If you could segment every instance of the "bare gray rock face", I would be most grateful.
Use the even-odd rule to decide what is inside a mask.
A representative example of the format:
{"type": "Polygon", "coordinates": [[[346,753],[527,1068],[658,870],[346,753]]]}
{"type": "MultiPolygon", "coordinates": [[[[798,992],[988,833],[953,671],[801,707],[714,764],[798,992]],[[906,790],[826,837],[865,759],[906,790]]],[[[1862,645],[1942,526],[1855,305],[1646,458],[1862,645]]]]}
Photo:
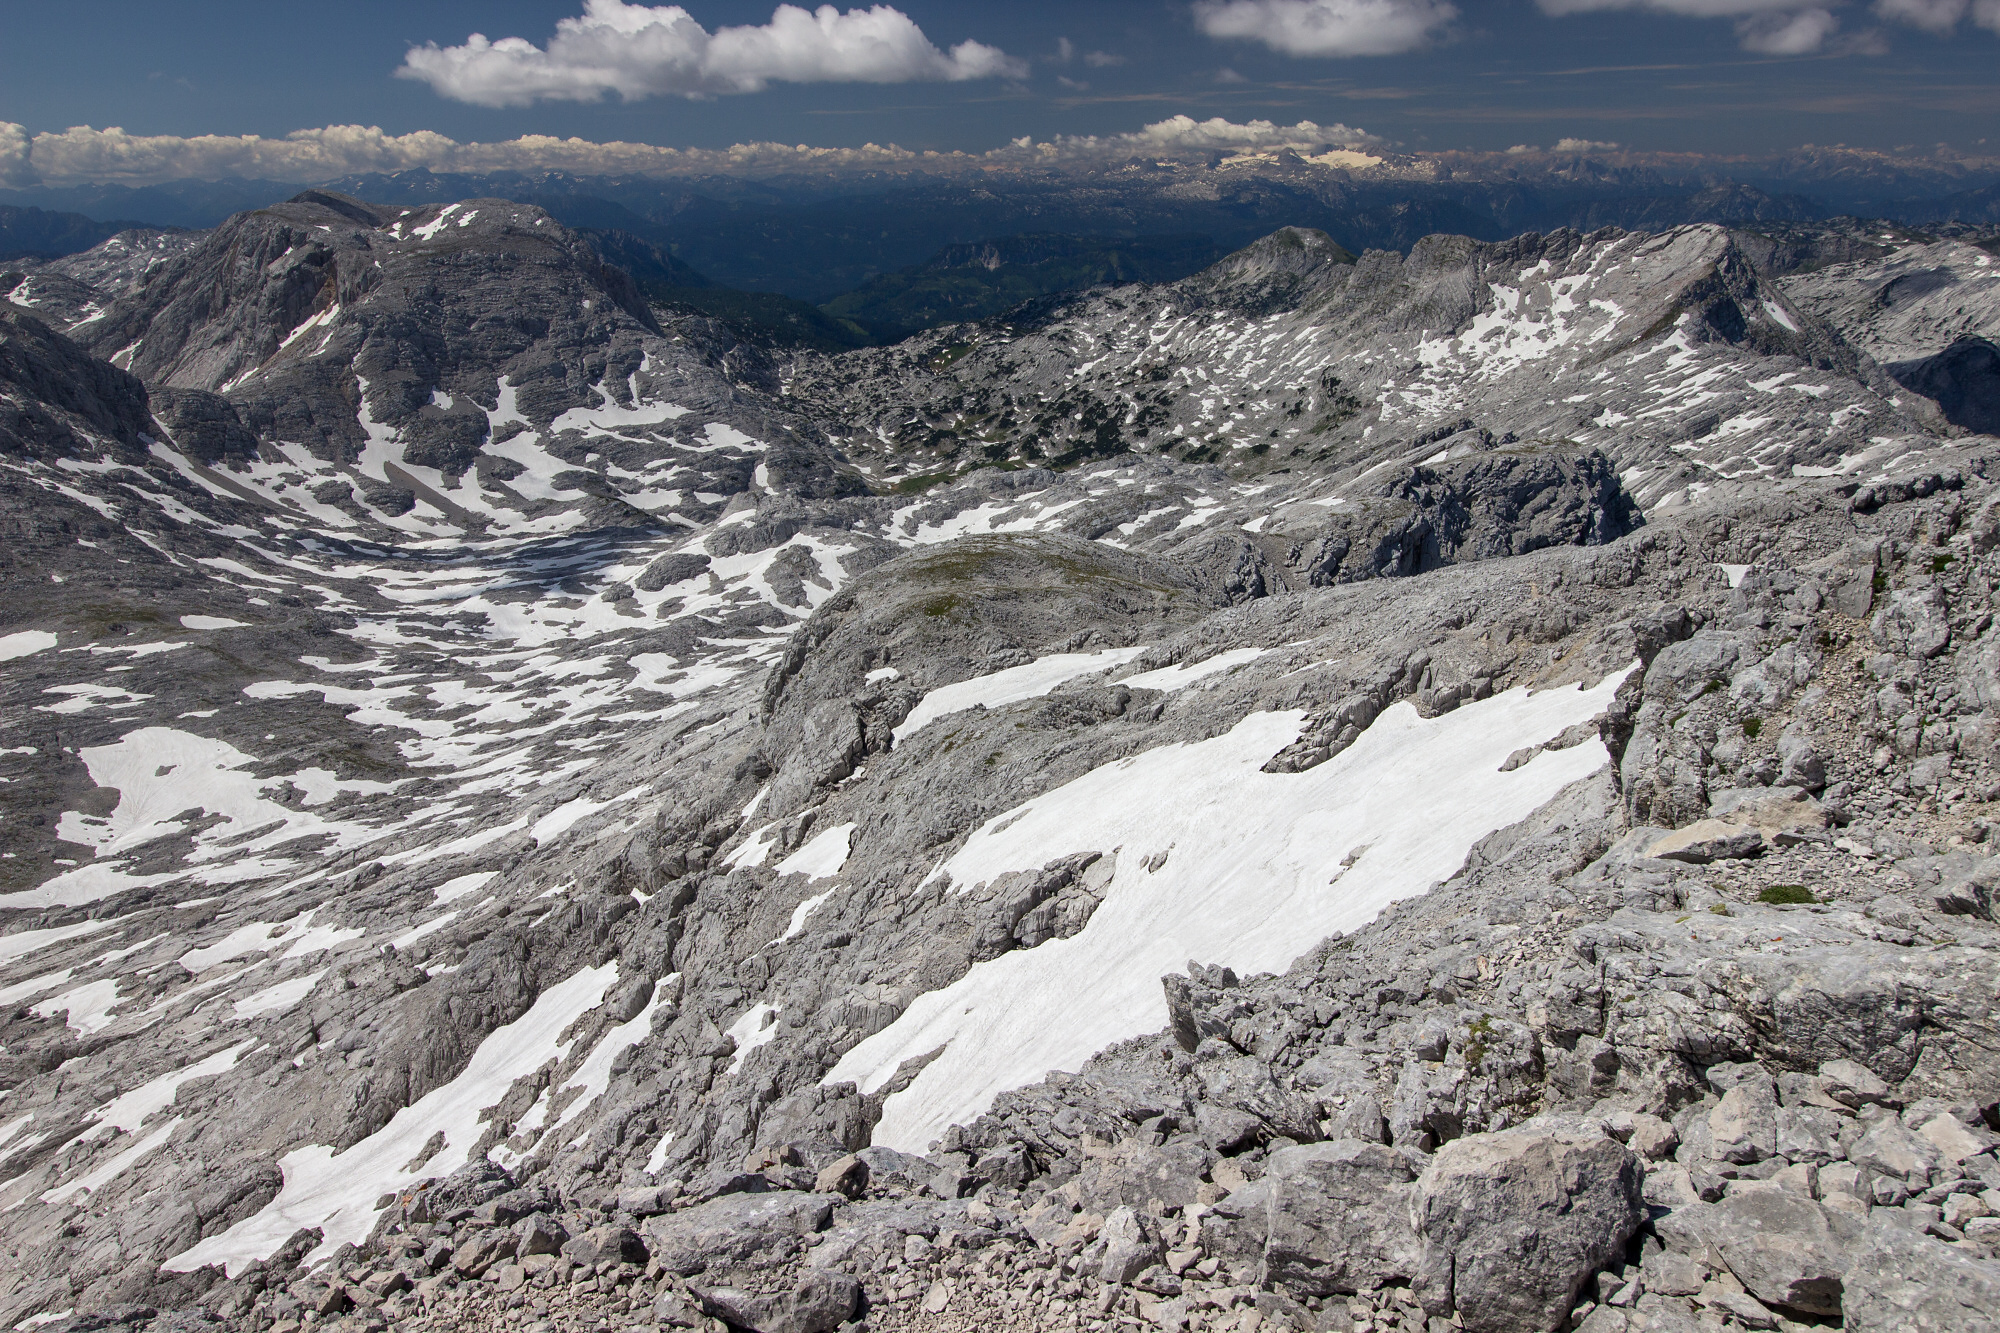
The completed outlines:
{"type": "Polygon", "coordinates": [[[1983,1333],[2000,1325],[2000,1263],[1974,1258],[1893,1222],[1871,1226],[1843,1280],[1848,1295],[1843,1305],[1844,1327],[1861,1331],[1911,1330],[1915,1333],[1949,1330],[1983,1333]]]}
{"type": "Polygon", "coordinates": [[[1720,1202],[1675,1211],[1659,1228],[1671,1249],[1729,1270],[1751,1294],[1768,1305],[1820,1315],[1835,1315],[1843,1310],[1843,1275],[1849,1268],[1860,1229],[1852,1217],[1824,1209],[1810,1197],[1774,1183],[1738,1191],[1720,1202]]]}
{"type": "Polygon", "coordinates": [[[850,1320],[860,1303],[860,1285],[852,1276],[815,1270],[808,1273],[794,1289],[773,1293],[752,1293],[729,1287],[697,1286],[693,1289],[704,1312],[753,1333],[830,1333],[850,1320]]]}
{"type": "Polygon", "coordinates": [[[1271,1154],[1262,1177],[1218,1201],[1202,1226],[1209,1250],[1257,1264],[1263,1281],[1291,1292],[1319,1296],[1370,1290],[1390,1281],[1409,1281],[1417,1272],[1422,1251],[1410,1217],[1416,1179],[1426,1164],[1414,1151],[1349,1139],[1285,1148],[1271,1154]]]}
{"type": "Polygon", "coordinates": [[[1454,1141],[1441,1147],[1416,1184],[1411,1213],[1424,1252],[1413,1286],[1429,1311],[1455,1312],[1463,1328],[1483,1331],[1557,1328],[1586,1279],[1620,1251],[1646,1213],[1639,1191],[1643,1170],[1637,1158],[1593,1121],[1545,1117],[1512,1129],[1454,1141]]]}
{"type": "Polygon", "coordinates": [[[777,1264],[799,1253],[804,1237],[826,1229],[840,1197],[778,1190],[729,1194],[687,1210],[647,1220],[644,1241],[662,1268],[687,1277],[714,1267],[728,1268],[777,1264]]]}

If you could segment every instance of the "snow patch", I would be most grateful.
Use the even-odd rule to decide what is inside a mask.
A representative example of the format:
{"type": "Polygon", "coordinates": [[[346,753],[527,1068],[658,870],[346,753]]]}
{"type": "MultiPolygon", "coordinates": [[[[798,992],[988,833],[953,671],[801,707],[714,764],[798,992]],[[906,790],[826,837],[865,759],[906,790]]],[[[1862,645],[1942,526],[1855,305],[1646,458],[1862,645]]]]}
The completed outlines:
{"type": "Polygon", "coordinates": [[[52,648],[57,644],[57,635],[46,631],[20,631],[0,636],[0,661],[10,661],[52,648]]]}
{"type": "Polygon", "coordinates": [[[1421,894],[1456,871],[1477,839],[1518,821],[1609,760],[1600,740],[1541,754],[1505,773],[1508,757],[1604,710],[1627,673],[1621,671],[1590,689],[1514,690],[1427,720],[1405,701],[1388,710],[1342,754],[1301,774],[1264,774],[1262,764],[1301,734],[1303,711],[1254,713],[1223,736],[1197,743],[1168,745],[1102,767],[987,822],[939,870],[960,890],[1076,852],[1122,849],[1107,896],[1082,933],[978,964],[958,982],[918,998],[895,1023],[852,1048],[823,1079],[876,1091],[910,1058],[944,1048],[905,1090],[888,1098],[874,1142],[921,1153],[946,1126],[976,1118],[998,1093],[1081,1064],[1112,1043],[1162,1028],[1168,1018],[1158,977],[1194,958],[1248,972],[1279,971],[1330,934],[1355,929],[1395,900],[1421,894]]]}
{"type": "Polygon", "coordinates": [[[1106,649],[1093,653],[1054,654],[1035,661],[929,691],[910,714],[891,733],[898,744],[940,717],[979,706],[995,707],[1045,695],[1074,677],[1119,666],[1145,653],[1146,646],[1106,649]]]}
{"type": "Polygon", "coordinates": [[[818,834],[779,863],[776,870],[779,875],[804,874],[811,880],[826,879],[838,874],[848,857],[853,833],[858,825],[850,822],[827,829],[818,834]]]}
{"type": "Polygon", "coordinates": [[[320,1228],[323,1242],[305,1258],[308,1265],[323,1262],[342,1244],[362,1242],[376,1225],[375,1199],[423,1180],[447,1175],[464,1165],[485,1129],[483,1114],[498,1103],[518,1079],[567,1054],[563,1031],[599,1003],[618,979],[616,962],[581,971],[543,992],[525,1015],[488,1035],[459,1076],[397,1112],[387,1125],[344,1151],[320,1144],[296,1149],[279,1161],[285,1183],[278,1195],[255,1214],[167,1260],[164,1267],[179,1273],[218,1263],[232,1276],[271,1254],[300,1228],[320,1228]],[[442,1136],[443,1146],[423,1160],[415,1161],[434,1133],[442,1136]]]}

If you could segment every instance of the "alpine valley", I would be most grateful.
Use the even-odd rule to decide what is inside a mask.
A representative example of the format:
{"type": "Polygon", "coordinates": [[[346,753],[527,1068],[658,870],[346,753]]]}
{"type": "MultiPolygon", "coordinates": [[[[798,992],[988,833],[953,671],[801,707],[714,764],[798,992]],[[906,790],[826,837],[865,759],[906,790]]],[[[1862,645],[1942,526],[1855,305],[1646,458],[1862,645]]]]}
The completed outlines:
{"type": "MultiPolygon", "coordinates": [[[[1988,232],[1835,221],[1423,237],[1355,254],[1321,230],[1281,226],[1187,277],[1044,295],[975,322],[934,323],[1006,284],[908,277],[861,289],[895,343],[780,337],[708,299],[658,251],[498,197],[383,205],[323,188],[199,231],[129,230],[0,282],[0,1328],[82,1330],[1124,1330],[1967,1330],[2000,1328],[2000,347],[2000,246],[1988,232]]],[[[1030,238],[1016,258],[1093,281],[1213,253],[1201,237],[1128,254],[1030,238]]],[[[993,271],[1003,252],[972,247],[937,271],[993,271]]]]}

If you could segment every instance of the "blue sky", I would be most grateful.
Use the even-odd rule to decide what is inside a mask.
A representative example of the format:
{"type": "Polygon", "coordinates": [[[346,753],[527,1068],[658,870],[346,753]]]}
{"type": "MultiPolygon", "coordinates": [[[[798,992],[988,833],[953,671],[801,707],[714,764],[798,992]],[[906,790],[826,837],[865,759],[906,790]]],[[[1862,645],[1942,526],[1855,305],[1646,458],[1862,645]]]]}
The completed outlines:
{"type": "MultiPolygon", "coordinates": [[[[1884,147],[2000,144],[2000,0],[1383,0],[1015,0],[1001,5],[904,0],[895,7],[908,42],[857,83],[839,56],[783,48],[770,1],[688,0],[683,28],[705,53],[697,65],[639,58],[613,78],[554,41],[558,21],[582,19],[586,0],[353,0],[314,4],[0,0],[0,119],[37,134],[83,124],[157,135],[278,135],[308,127],[353,123],[491,142],[530,133],[708,148],[762,139],[836,146],[888,141],[914,148],[987,149],[1022,135],[1119,134],[1174,114],[1354,125],[1399,147],[1495,149],[1574,136],[1663,151],[1762,152],[1812,143],[1884,147]],[[510,65],[471,48],[469,35],[522,38],[535,49],[510,65]],[[397,77],[412,48],[436,45],[426,77],[397,77]],[[725,52],[724,28],[752,28],[725,52]]],[[[623,0],[592,0],[640,22],[623,0]]]]}

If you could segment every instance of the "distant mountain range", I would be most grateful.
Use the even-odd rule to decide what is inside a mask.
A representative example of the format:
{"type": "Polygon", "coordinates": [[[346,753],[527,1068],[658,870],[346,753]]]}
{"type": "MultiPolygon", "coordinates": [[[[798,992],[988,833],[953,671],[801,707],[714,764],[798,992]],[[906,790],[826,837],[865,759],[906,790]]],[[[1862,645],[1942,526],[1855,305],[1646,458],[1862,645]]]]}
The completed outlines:
{"type": "MultiPolygon", "coordinates": [[[[776,343],[830,350],[883,342],[956,320],[989,318],[1024,302],[1111,282],[1176,280],[1284,225],[1322,230],[1349,251],[1408,250],[1423,235],[1454,234],[1487,241],[1553,228],[1657,230],[1698,222],[1766,230],[1853,214],[1937,231],[2000,225],[2000,182],[1969,168],[1838,150],[1810,150],[1771,161],[1743,162],[1652,155],[1450,154],[1381,158],[1372,169],[1331,168],[1288,152],[1187,161],[1140,161],[1089,173],[1059,166],[972,174],[935,171],[596,177],[551,173],[444,174],[423,170],[345,178],[330,187],[395,206],[420,207],[470,198],[502,198],[538,207],[589,238],[608,262],[627,270],[648,298],[726,320],[776,343]]],[[[262,180],[182,181],[140,188],[100,185],[0,192],[0,259],[81,252],[127,226],[210,228],[231,214],[293,197],[298,186],[262,180]]]]}
{"type": "Polygon", "coordinates": [[[34,257],[55,257],[89,250],[123,230],[145,227],[149,224],[131,221],[99,221],[79,213],[50,211],[35,207],[0,205],[0,261],[34,257]]]}

